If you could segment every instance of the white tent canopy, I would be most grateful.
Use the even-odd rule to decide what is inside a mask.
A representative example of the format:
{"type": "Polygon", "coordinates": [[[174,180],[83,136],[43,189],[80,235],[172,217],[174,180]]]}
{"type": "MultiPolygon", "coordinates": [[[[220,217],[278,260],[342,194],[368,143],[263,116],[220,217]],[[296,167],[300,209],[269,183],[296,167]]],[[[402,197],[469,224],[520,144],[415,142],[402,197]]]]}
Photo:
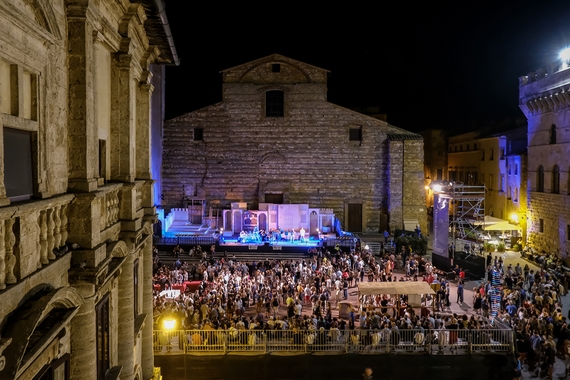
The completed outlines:
{"type": "Polygon", "coordinates": [[[485,216],[483,220],[477,221],[473,224],[479,226],[487,226],[496,224],[501,223],[508,223],[508,221],[506,220],[490,216],[485,216]]]}
{"type": "Polygon", "coordinates": [[[361,295],[377,295],[381,294],[394,295],[416,295],[435,294],[435,292],[426,281],[405,281],[403,282],[359,282],[358,286],[358,290],[361,295]]]}
{"type": "Polygon", "coordinates": [[[506,221],[503,222],[494,224],[485,227],[484,230],[487,231],[510,231],[517,230],[519,231],[523,229],[521,227],[510,223],[506,221]]]}

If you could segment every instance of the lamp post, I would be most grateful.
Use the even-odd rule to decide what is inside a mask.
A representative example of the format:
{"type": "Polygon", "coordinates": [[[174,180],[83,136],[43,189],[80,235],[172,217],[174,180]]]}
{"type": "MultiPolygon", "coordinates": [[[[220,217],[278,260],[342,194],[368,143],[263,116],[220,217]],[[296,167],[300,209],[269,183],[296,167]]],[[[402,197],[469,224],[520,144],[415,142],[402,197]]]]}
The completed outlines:
{"type": "MultiPolygon", "coordinates": [[[[178,320],[172,315],[167,315],[162,321],[162,325],[168,338],[167,351],[169,351],[169,348],[172,343],[172,337],[169,332],[173,332],[176,329],[178,320]]],[[[177,333],[178,343],[178,348],[183,350],[184,379],[187,379],[186,360],[186,353],[185,346],[183,342],[182,337],[177,333]]]]}

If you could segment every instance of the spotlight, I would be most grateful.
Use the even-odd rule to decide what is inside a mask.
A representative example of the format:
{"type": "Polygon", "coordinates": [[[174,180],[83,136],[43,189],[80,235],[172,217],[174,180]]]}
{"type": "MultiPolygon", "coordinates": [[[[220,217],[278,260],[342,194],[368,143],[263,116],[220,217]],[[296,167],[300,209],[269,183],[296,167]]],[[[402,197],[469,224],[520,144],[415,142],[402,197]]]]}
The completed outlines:
{"type": "Polygon", "coordinates": [[[560,59],[566,63],[568,63],[570,60],[570,47],[568,47],[560,51],[559,56],[560,59]]]}

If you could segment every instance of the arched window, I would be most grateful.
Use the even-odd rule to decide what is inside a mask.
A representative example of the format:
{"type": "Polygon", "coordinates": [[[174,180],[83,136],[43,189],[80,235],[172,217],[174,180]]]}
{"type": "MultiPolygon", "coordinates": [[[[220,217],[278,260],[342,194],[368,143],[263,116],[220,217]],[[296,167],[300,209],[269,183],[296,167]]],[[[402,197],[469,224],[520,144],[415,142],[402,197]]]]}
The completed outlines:
{"type": "Polygon", "coordinates": [[[559,194],[560,190],[560,173],[559,166],[555,165],[552,172],[552,183],[551,192],[554,194],[559,194]]]}
{"type": "Polygon", "coordinates": [[[544,169],[542,165],[540,165],[537,172],[537,180],[536,191],[539,192],[544,192],[544,169]]]}
{"type": "Polygon", "coordinates": [[[284,117],[284,95],[283,91],[277,90],[266,91],[266,117],[284,117]]]}
{"type": "Polygon", "coordinates": [[[517,202],[519,201],[519,189],[518,187],[516,188],[515,189],[514,201],[517,202]]]}
{"type": "Polygon", "coordinates": [[[549,143],[552,144],[556,144],[557,142],[556,129],[556,125],[554,124],[552,124],[550,128],[549,143]]]}

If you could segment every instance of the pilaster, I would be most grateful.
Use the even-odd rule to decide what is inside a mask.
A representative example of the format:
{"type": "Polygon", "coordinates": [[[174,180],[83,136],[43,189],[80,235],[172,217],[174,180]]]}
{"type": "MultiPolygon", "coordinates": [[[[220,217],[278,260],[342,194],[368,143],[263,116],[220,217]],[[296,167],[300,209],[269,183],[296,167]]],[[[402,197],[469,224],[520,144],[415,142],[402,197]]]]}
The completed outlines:
{"type": "Polygon", "coordinates": [[[133,272],[134,254],[129,253],[121,268],[121,274],[119,278],[118,301],[118,365],[122,366],[121,379],[130,380],[134,378],[134,308],[134,279],[133,272]]]}
{"type": "Polygon", "coordinates": [[[91,380],[97,378],[97,363],[96,338],[95,334],[96,330],[96,322],[94,296],[89,297],[91,298],[86,298],[84,303],[71,321],[71,358],[70,362],[71,370],[71,378],[75,380],[91,380]]]}
{"type": "MultiPolygon", "coordinates": [[[[137,114],[136,133],[136,153],[137,157],[136,162],[136,179],[151,179],[151,145],[150,130],[151,108],[151,98],[153,90],[153,86],[147,82],[143,82],[138,86],[137,97],[137,103],[136,110],[137,114]]],[[[151,73],[147,71],[148,80],[150,80],[151,73]]]]}
{"type": "Polygon", "coordinates": [[[143,247],[143,275],[142,273],[143,298],[142,303],[143,307],[142,311],[147,317],[145,325],[142,334],[142,355],[141,364],[143,376],[143,379],[152,379],[154,367],[153,339],[152,335],[153,331],[152,319],[153,313],[153,288],[152,279],[153,269],[152,246],[149,242],[143,247]]]}
{"type": "Polygon", "coordinates": [[[69,188],[74,191],[89,192],[97,189],[97,180],[95,176],[98,170],[98,149],[96,127],[94,120],[94,103],[93,94],[94,82],[93,65],[95,61],[93,55],[93,29],[91,25],[92,14],[89,9],[89,1],[75,1],[69,3],[67,8],[68,22],[68,41],[69,73],[68,142],[69,188]]]}
{"type": "MultiPolygon", "coordinates": [[[[111,180],[125,182],[133,182],[135,178],[135,165],[136,133],[135,123],[136,117],[135,111],[136,105],[136,95],[133,71],[133,59],[132,55],[125,53],[117,53],[115,57],[115,61],[112,72],[112,83],[111,88],[112,94],[111,117],[111,180]]],[[[124,42],[121,48],[129,50],[130,43],[124,42]]]]}

